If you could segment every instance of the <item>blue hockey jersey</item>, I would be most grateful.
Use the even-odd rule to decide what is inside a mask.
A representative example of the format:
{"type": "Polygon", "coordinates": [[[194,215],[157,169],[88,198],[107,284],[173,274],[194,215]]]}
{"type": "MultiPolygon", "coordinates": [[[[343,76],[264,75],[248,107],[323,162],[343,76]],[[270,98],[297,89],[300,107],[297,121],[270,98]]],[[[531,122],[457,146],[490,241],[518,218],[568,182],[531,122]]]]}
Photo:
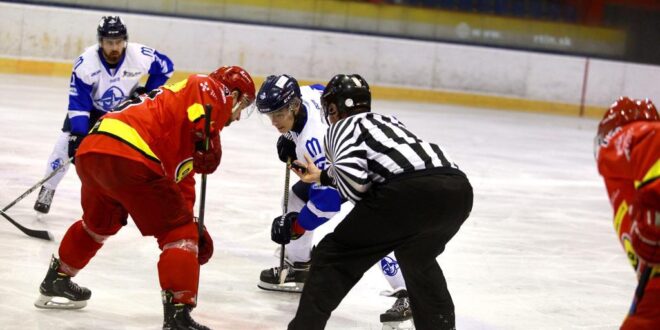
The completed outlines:
{"type": "Polygon", "coordinates": [[[89,129],[89,119],[91,111],[99,111],[103,113],[110,111],[129,97],[144,75],[149,74],[145,87],[147,91],[157,88],[164,84],[172,74],[174,70],[172,61],[167,57],[154,49],[138,43],[128,42],[123,56],[119,63],[113,68],[106,62],[102,54],[102,50],[98,44],[87,48],[76,60],[73,66],[70,84],[68,115],[71,133],[86,135],[89,129]]]}

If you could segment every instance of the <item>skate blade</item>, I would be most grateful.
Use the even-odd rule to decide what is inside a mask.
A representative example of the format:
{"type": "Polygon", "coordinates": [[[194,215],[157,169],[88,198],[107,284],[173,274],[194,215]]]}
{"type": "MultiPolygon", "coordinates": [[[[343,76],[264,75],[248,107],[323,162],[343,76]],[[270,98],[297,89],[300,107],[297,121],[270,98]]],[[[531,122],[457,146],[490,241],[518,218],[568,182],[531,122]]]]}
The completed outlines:
{"type": "Polygon", "coordinates": [[[414,330],[415,328],[412,319],[404,321],[399,321],[383,322],[383,325],[382,330],[414,330]]]}
{"type": "Polygon", "coordinates": [[[264,290],[272,291],[289,292],[298,293],[302,292],[305,283],[297,283],[293,282],[281,284],[276,284],[268,283],[260,281],[257,286],[264,290]]]}
{"type": "Polygon", "coordinates": [[[73,301],[63,297],[54,297],[41,295],[34,304],[35,307],[43,309],[80,309],[86,306],[87,302],[86,300],[80,301],[73,301]]]}

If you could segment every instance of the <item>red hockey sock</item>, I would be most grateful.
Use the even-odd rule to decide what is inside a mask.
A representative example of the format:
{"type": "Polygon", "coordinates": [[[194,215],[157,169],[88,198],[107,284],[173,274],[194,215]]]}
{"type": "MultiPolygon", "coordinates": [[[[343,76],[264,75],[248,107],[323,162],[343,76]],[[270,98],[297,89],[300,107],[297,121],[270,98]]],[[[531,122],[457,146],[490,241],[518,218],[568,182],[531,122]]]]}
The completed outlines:
{"type": "Polygon", "coordinates": [[[61,262],[74,269],[70,271],[64,271],[67,273],[74,272],[70,275],[75,275],[75,272],[85,267],[91,259],[103,245],[103,244],[96,241],[88,234],[84,228],[82,219],[70,226],[63,238],[59,248],[59,255],[61,262]]]}
{"type": "Polygon", "coordinates": [[[178,248],[167,248],[161,254],[158,264],[159,277],[161,288],[172,292],[174,302],[182,303],[192,305],[196,305],[196,299],[199,277],[199,266],[196,254],[194,252],[188,251],[178,248]]]}

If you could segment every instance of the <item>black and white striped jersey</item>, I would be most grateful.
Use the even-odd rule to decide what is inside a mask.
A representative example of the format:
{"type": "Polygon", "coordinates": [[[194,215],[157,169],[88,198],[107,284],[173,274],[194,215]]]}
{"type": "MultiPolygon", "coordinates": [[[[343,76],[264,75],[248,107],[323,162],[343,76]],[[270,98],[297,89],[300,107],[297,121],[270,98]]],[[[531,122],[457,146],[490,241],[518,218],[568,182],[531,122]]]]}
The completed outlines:
{"type": "Polygon", "coordinates": [[[425,142],[412,133],[400,122],[394,117],[368,112],[347,117],[330,126],[325,137],[326,156],[330,165],[328,169],[328,174],[334,181],[342,196],[355,202],[360,200],[373,183],[383,183],[390,178],[399,174],[434,168],[447,167],[458,168],[436,144],[425,142]]]}

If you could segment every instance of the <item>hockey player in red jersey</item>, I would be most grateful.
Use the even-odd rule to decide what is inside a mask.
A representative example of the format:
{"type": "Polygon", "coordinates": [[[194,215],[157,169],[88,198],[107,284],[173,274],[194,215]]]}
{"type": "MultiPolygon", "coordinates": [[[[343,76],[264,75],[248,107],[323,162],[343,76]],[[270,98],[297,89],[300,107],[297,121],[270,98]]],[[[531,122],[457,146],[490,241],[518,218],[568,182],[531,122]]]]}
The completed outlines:
{"type": "Polygon", "coordinates": [[[161,251],[158,268],[164,308],[164,329],[209,329],[191,319],[190,312],[196,304],[200,265],[208,261],[213,251],[213,243],[207,230],[200,239],[193,215],[195,196],[193,173],[214,173],[221,160],[220,130],[235,120],[239,120],[242,111],[253,103],[255,96],[255,86],[249,74],[242,67],[220,67],[210,75],[192,75],[180,82],[157,89],[135,101],[123,104],[118,111],[105,115],[95,125],[76,152],[76,169],[82,183],[81,198],[83,217],[68,229],[59,247],[59,259],[53,256],[47,275],[40,287],[41,296],[34,305],[41,308],[83,308],[91,295],[91,291],[72,282],[71,278],[84,268],[109,237],[117,233],[126,222],[129,213],[143,236],[155,236],[161,251]],[[208,104],[212,107],[208,148],[202,147],[207,138],[205,108],[208,104]],[[61,304],[56,297],[64,297],[70,300],[61,304]]]}
{"type": "Polygon", "coordinates": [[[621,328],[625,330],[640,329],[660,329],[660,179],[660,120],[656,108],[650,100],[632,100],[626,97],[621,97],[608,109],[599,125],[596,140],[596,156],[599,172],[603,176],[614,213],[614,226],[620,241],[639,279],[639,286],[630,311],[621,328]]]}

